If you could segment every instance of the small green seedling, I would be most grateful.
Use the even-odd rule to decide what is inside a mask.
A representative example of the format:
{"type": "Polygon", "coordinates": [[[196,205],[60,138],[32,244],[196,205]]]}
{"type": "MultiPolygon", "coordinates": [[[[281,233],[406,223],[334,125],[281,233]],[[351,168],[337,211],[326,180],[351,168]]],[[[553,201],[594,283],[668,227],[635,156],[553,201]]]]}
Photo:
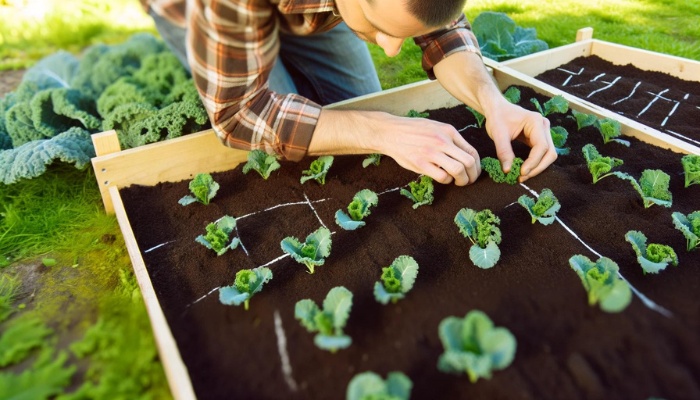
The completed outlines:
{"type": "Polygon", "coordinates": [[[613,168],[623,165],[624,161],[620,159],[612,157],[604,157],[599,153],[594,145],[589,143],[583,146],[582,150],[583,156],[586,161],[589,171],[592,176],[592,180],[593,184],[606,177],[610,176],[613,168]]]}
{"type": "Polygon", "coordinates": [[[628,174],[613,170],[612,174],[624,180],[629,181],[641,197],[645,208],[648,208],[655,204],[668,208],[672,206],[672,194],[669,190],[670,176],[662,170],[654,170],[648,169],[643,171],[638,183],[633,177],[628,174]]]}
{"type": "Polygon", "coordinates": [[[346,393],[346,400],[409,400],[413,384],[411,380],[404,374],[400,372],[391,372],[387,375],[387,379],[383,380],[380,375],[370,371],[354,375],[348,385],[346,393]]]}
{"type": "Polygon", "coordinates": [[[281,247],[283,251],[291,256],[297,262],[306,266],[310,274],[314,273],[315,266],[323,265],[326,257],[330,256],[331,244],[331,232],[325,227],[320,227],[315,231],[308,235],[304,243],[295,237],[286,237],[281,242],[281,247]]]}
{"type": "Polygon", "coordinates": [[[700,155],[689,154],[682,157],[681,162],[683,167],[685,180],[685,188],[695,184],[700,184],[700,155]]]}
{"type": "Polygon", "coordinates": [[[419,181],[413,181],[409,183],[409,190],[402,188],[399,192],[410,199],[414,202],[412,207],[416,210],[419,206],[432,204],[434,198],[433,194],[434,190],[433,180],[430,176],[421,175],[419,181]]]}
{"type": "Polygon", "coordinates": [[[690,251],[698,247],[700,243],[700,211],[695,211],[687,215],[685,215],[679,212],[672,212],[672,218],[674,227],[683,233],[687,241],[687,251],[690,251]]]}
{"type": "Polygon", "coordinates": [[[459,228],[460,233],[471,241],[472,245],[469,251],[470,258],[476,266],[483,269],[487,269],[493,267],[499,260],[501,252],[498,246],[501,242],[501,232],[498,226],[500,219],[487,209],[478,212],[468,208],[462,208],[456,215],[454,221],[459,228]]]}
{"type": "Polygon", "coordinates": [[[485,121],[485,116],[475,109],[469,106],[466,106],[467,110],[469,110],[475,118],[477,122],[477,126],[480,128],[482,127],[485,121]]]}
{"type": "Polygon", "coordinates": [[[550,134],[552,138],[557,154],[562,155],[567,155],[570,153],[570,149],[565,147],[568,136],[568,131],[564,127],[560,126],[555,126],[550,128],[550,134]]]}
{"type": "Polygon", "coordinates": [[[493,371],[505,369],[512,363],[515,355],[517,342],[514,336],[508,329],[501,327],[495,327],[491,319],[484,312],[477,310],[472,310],[464,318],[460,318],[452,316],[445,319],[439,324],[438,333],[444,349],[438,360],[438,369],[443,372],[458,374],[466,373],[471,383],[475,383],[479,378],[490,379],[493,371]]]}
{"type": "Polygon", "coordinates": [[[312,299],[304,299],[297,302],[295,306],[295,318],[311,333],[318,332],[314,339],[315,345],[322,349],[331,351],[333,353],[340,349],[347,348],[352,342],[351,338],[343,333],[343,330],[349,317],[350,311],[352,307],[353,295],[349,290],[342,286],[338,286],[331,289],[324,300],[322,311],[312,299]]]}
{"type": "Polygon", "coordinates": [[[363,168],[366,168],[371,165],[378,166],[380,165],[382,154],[378,153],[374,153],[366,156],[362,163],[363,168]]]}
{"type": "Polygon", "coordinates": [[[521,205],[528,211],[532,219],[533,224],[538,221],[544,225],[548,225],[554,222],[557,213],[561,207],[561,206],[558,200],[550,189],[544,188],[536,200],[526,194],[519,197],[518,202],[521,205]]]}
{"type": "Polygon", "coordinates": [[[607,118],[598,119],[594,124],[601,134],[603,139],[604,144],[606,144],[613,141],[628,147],[630,146],[630,142],[619,138],[622,134],[621,129],[621,124],[617,120],[605,117],[607,118]]]}
{"type": "Polygon", "coordinates": [[[406,117],[413,118],[427,118],[429,115],[429,113],[425,112],[419,112],[413,109],[412,109],[407,112],[406,117]]]}
{"type": "Polygon", "coordinates": [[[302,184],[309,180],[314,179],[320,184],[324,186],[327,173],[332,165],[334,160],[334,156],[322,156],[311,162],[309,169],[302,171],[303,177],[299,180],[302,184]]]}
{"type": "Polygon", "coordinates": [[[518,88],[514,86],[510,86],[504,93],[504,96],[510,103],[515,104],[519,103],[521,98],[521,92],[518,88]]]}
{"type": "Polygon", "coordinates": [[[185,206],[195,202],[199,202],[207,206],[211,200],[216,194],[219,188],[219,184],[215,182],[210,174],[206,173],[200,173],[195,176],[189,184],[189,189],[193,196],[187,195],[181,198],[178,203],[185,206]]]}
{"type": "Polygon", "coordinates": [[[625,237],[626,241],[630,243],[637,256],[637,259],[644,271],[644,274],[649,273],[657,273],[667,267],[670,262],[673,266],[678,266],[678,258],[673,248],[667,245],[653,243],[646,245],[647,238],[642,232],[636,231],[628,231],[625,237]]]}
{"type": "Polygon", "coordinates": [[[247,161],[245,165],[243,165],[242,172],[245,174],[254,169],[263,179],[267,180],[272,172],[280,168],[281,166],[275,155],[269,154],[264,151],[259,149],[256,149],[249,152],[247,157],[247,161]]]}
{"type": "Polygon", "coordinates": [[[208,224],[206,227],[206,234],[198,236],[195,241],[203,245],[207,248],[216,252],[217,256],[221,256],[230,249],[235,249],[241,241],[236,237],[229,239],[236,226],[236,218],[229,216],[224,216],[216,221],[208,224]]]}
{"type": "Polygon", "coordinates": [[[516,184],[520,175],[520,171],[523,161],[521,158],[515,157],[508,175],[504,173],[500,162],[498,159],[491,157],[485,157],[481,159],[481,166],[483,171],[487,172],[493,181],[497,183],[506,183],[512,185],[516,184]]]}
{"type": "Polygon", "coordinates": [[[254,295],[262,290],[264,284],[271,280],[273,276],[271,270],[265,267],[260,267],[252,269],[243,269],[237,272],[235,276],[234,284],[230,286],[224,286],[219,289],[219,299],[222,304],[239,306],[243,302],[245,311],[249,309],[249,301],[254,295]]]}
{"type": "Polygon", "coordinates": [[[536,98],[531,98],[531,102],[542,116],[546,116],[553,113],[566,113],[569,108],[569,103],[564,97],[560,95],[556,95],[549,99],[542,106],[536,98]]]}
{"type": "Polygon", "coordinates": [[[386,305],[390,301],[394,303],[403,298],[412,288],[417,276],[419,267],[416,261],[412,257],[405,255],[401,255],[394,260],[390,266],[382,268],[381,281],[375,282],[374,291],[375,299],[380,303],[386,305]]]}
{"type": "Polygon", "coordinates": [[[577,128],[579,131],[584,128],[589,126],[593,126],[598,121],[598,117],[596,115],[580,112],[574,109],[571,110],[572,115],[575,120],[577,124],[577,128]]]}
{"type": "Polygon", "coordinates": [[[630,304],[632,297],[632,292],[628,283],[618,275],[619,268],[617,264],[612,260],[606,257],[601,257],[595,262],[582,255],[574,255],[569,260],[570,265],[580,278],[584,287],[588,293],[588,300],[590,307],[598,304],[602,310],[610,313],[621,312],[630,304]]]}
{"type": "Polygon", "coordinates": [[[364,189],[355,194],[352,201],[347,207],[348,215],[341,210],[336,211],[335,218],[336,223],[346,230],[354,230],[365,225],[363,219],[370,214],[370,207],[376,206],[378,203],[378,197],[376,193],[368,189],[364,189]]]}

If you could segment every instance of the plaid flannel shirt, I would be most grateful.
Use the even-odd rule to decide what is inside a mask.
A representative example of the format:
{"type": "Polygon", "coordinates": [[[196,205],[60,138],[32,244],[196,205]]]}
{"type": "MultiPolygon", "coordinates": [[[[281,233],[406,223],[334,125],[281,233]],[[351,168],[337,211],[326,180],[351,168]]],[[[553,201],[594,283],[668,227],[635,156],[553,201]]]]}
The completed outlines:
{"type": "MultiPolygon", "coordinates": [[[[246,150],[261,148],[268,152],[274,152],[289,160],[297,161],[305,156],[321,111],[321,106],[297,94],[279,94],[269,90],[267,81],[279,50],[278,30],[299,35],[306,35],[329,30],[341,22],[332,0],[143,0],[143,4],[176,25],[188,29],[186,48],[193,78],[216,133],[225,145],[246,150]]],[[[413,39],[423,50],[422,66],[431,80],[435,78],[432,72],[432,67],[445,57],[457,51],[468,51],[480,54],[479,47],[466,19],[463,15],[444,29],[413,39]]]]}

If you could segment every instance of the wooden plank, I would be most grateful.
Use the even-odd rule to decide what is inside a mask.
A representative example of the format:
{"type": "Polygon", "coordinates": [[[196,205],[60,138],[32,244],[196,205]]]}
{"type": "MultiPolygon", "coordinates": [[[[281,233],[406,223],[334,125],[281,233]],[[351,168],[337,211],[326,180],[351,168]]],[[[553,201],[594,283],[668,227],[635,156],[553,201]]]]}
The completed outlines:
{"type": "Polygon", "coordinates": [[[114,153],[121,151],[121,147],[119,143],[117,134],[115,130],[107,131],[91,135],[91,139],[94,146],[96,155],[99,156],[114,153]]]}
{"type": "Polygon", "coordinates": [[[587,28],[582,28],[578,30],[577,29],[576,40],[578,42],[585,40],[592,39],[593,33],[593,28],[591,27],[585,27],[587,28]]]}
{"type": "Polygon", "coordinates": [[[125,242],[150,320],[160,357],[173,397],[177,400],[195,400],[196,398],[186,367],[180,355],[179,351],[152,285],[127,215],[125,210],[117,187],[113,186],[108,191],[114,205],[117,219],[124,238],[125,242]]]}

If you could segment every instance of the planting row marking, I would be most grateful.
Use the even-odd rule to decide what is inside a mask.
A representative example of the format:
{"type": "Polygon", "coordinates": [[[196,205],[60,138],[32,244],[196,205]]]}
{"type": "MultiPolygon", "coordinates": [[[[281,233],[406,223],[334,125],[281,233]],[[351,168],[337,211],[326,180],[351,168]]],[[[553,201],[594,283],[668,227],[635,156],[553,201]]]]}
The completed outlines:
{"type": "Polygon", "coordinates": [[[692,142],[700,146],[700,141],[698,141],[683,135],[674,131],[666,129],[666,132],[676,136],[690,142],[692,142]]]}
{"type": "Polygon", "coordinates": [[[306,203],[311,209],[318,220],[323,227],[328,228],[320,217],[315,208],[314,208],[312,203],[306,194],[305,192],[304,194],[304,198],[306,199],[306,203]]]}
{"type": "Polygon", "coordinates": [[[670,100],[661,96],[661,95],[669,90],[670,89],[666,89],[664,90],[663,90],[657,94],[650,92],[646,92],[651,95],[652,95],[653,99],[649,102],[645,108],[637,114],[637,117],[641,116],[644,113],[660,98],[666,100],[670,100]]]}
{"type": "Polygon", "coordinates": [[[582,69],[581,67],[578,73],[577,73],[561,68],[556,68],[571,75],[567,77],[563,83],[562,86],[566,86],[569,82],[571,78],[575,75],[577,76],[582,74],[584,70],[583,66],[582,69]]]}
{"type": "Polygon", "coordinates": [[[275,332],[277,337],[277,344],[280,357],[285,381],[292,391],[296,392],[298,389],[297,384],[292,375],[292,369],[287,350],[287,343],[285,333],[282,324],[282,320],[277,309],[275,310],[274,315],[275,332]]]}
{"type": "Polygon", "coordinates": [[[629,95],[616,101],[611,104],[614,105],[615,105],[623,101],[625,101],[631,98],[635,93],[637,89],[641,84],[643,82],[639,81],[638,81],[633,88],[629,95]]]}
{"type": "Polygon", "coordinates": [[[176,240],[173,240],[159,244],[144,251],[144,253],[148,253],[161,247],[171,243],[176,242],[176,240]]]}
{"type": "MultiPolygon", "coordinates": [[[[663,315],[670,318],[673,314],[668,310],[662,307],[647,297],[633,286],[629,282],[618,270],[618,276],[627,282],[632,291],[637,295],[644,305],[653,310],[658,312],[663,315]]],[[[600,258],[602,255],[594,250],[586,243],[572,230],[558,217],[555,217],[556,221],[561,225],[575,238],[580,242],[594,254],[600,258]]],[[[539,194],[522,183],[519,184],[521,186],[538,198],[539,194]]]]}

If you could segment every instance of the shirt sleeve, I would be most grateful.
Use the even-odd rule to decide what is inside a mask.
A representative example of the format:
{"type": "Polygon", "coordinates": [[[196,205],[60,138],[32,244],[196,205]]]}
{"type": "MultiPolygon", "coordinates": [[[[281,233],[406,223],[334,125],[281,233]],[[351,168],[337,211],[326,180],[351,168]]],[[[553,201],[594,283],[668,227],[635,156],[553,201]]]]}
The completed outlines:
{"type": "Polygon", "coordinates": [[[432,69],[438,62],[450,55],[457,52],[466,51],[475,53],[481,56],[480,48],[477,40],[465,15],[463,13],[459,18],[443,29],[438,30],[426,35],[414,38],[415,43],[423,50],[422,67],[431,79],[436,79],[432,69]]]}
{"type": "Polygon", "coordinates": [[[321,111],[321,106],[301,96],[293,94],[278,94],[269,90],[268,78],[279,50],[278,32],[279,28],[274,7],[263,1],[236,1],[210,0],[188,2],[189,23],[187,41],[188,58],[193,78],[216,133],[225,145],[245,150],[262,149],[270,153],[274,152],[286,159],[296,161],[305,156],[321,111]]]}

